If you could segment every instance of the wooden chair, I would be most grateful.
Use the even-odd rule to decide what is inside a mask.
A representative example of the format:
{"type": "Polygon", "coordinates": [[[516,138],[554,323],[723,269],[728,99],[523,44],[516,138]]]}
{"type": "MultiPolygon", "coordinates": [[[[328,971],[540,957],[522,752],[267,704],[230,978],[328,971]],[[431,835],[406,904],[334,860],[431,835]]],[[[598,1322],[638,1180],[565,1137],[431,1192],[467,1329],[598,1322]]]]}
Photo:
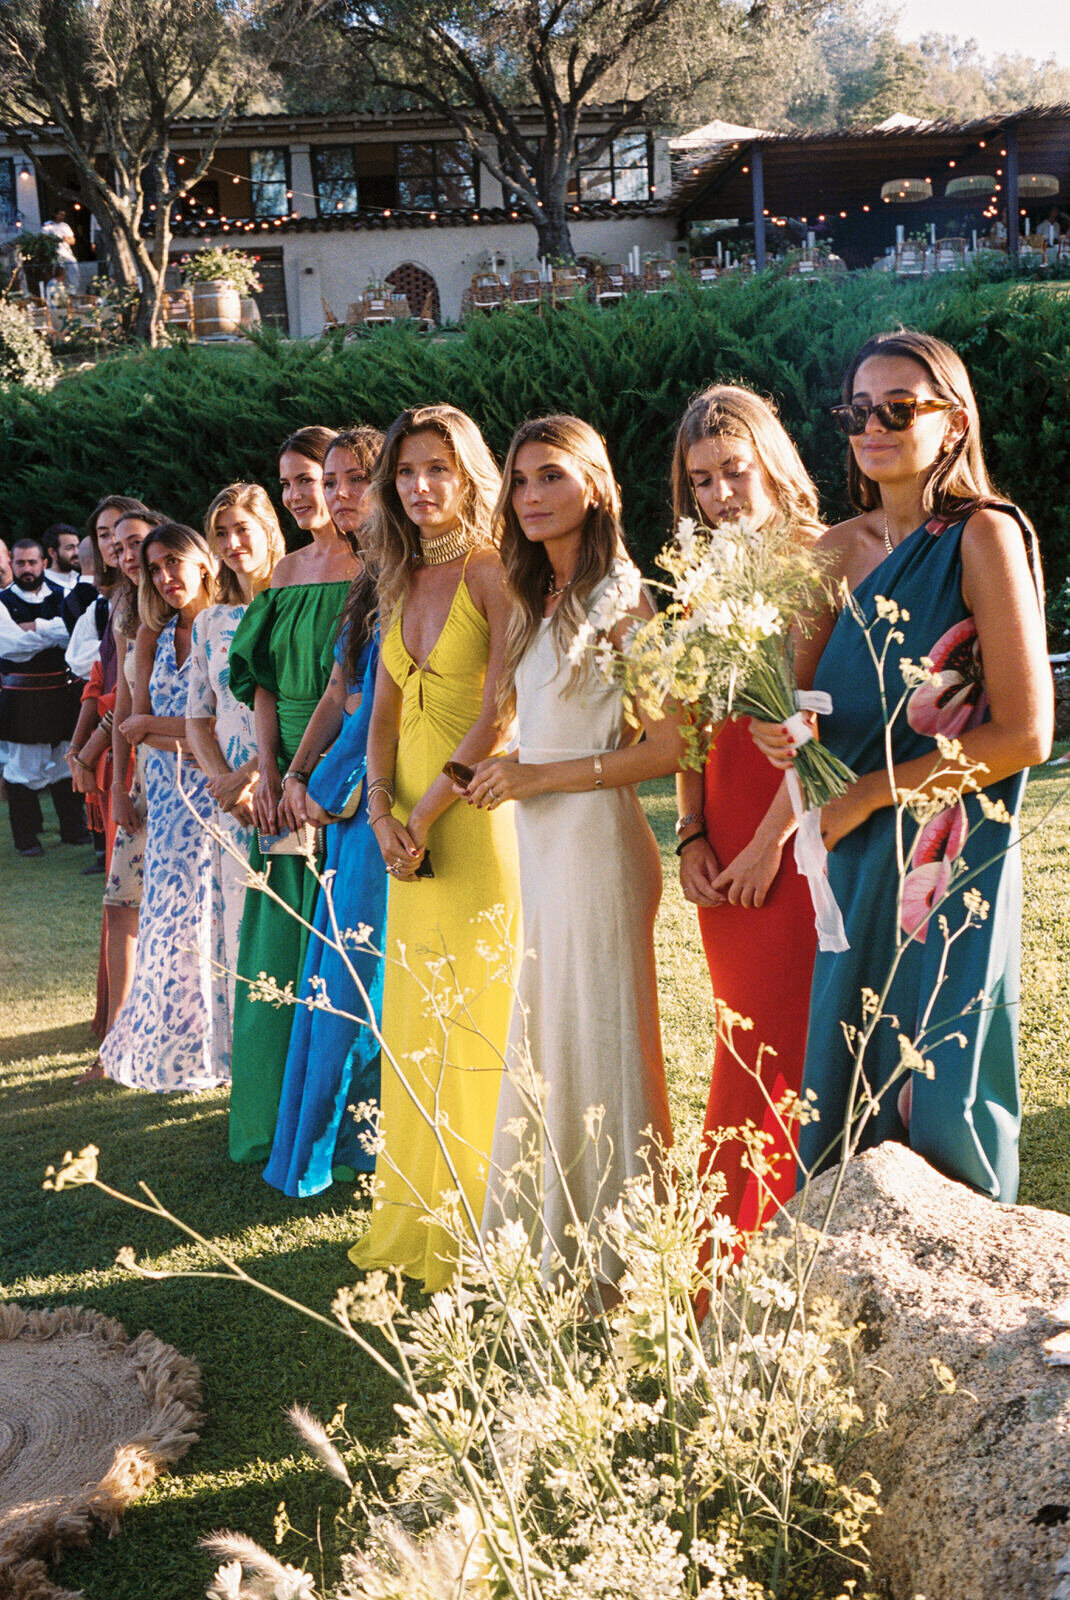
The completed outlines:
{"type": "Polygon", "coordinates": [[[695,257],[691,259],[689,269],[692,280],[701,284],[715,283],[720,275],[720,270],[715,257],[695,257]]]}
{"type": "Polygon", "coordinates": [[[23,310],[32,328],[41,333],[51,342],[56,335],[56,329],[48,303],[43,296],[30,296],[23,304],[23,310]]]}
{"type": "Polygon", "coordinates": [[[628,290],[627,278],[621,263],[606,264],[601,267],[595,280],[594,293],[596,305],[619,304],[628,290]]]}
{"type": "Polygon", "coordinates": [[[537,269],[531,267],[518,269],[511,272],[509,282],[509,300],[514,305],[540,305],[543,297],[544,283],[537,269]]]}
{"type": "Polygon", "coordinates": [[[966,267],[967,241],[964,237],[950,236],[936,240],[935,251],[935,271],[939,273],[953,271],[964,271],[966,267]]]}
{"type": "Polygon", "coordinates": [[[551,291],[552,302],[555,307],[564,302],[566,303],[586,288],[587,280],[582,268],[576,267],[553,268],[551,291]]]}
{"type": "Polygon", "coordinates": [[[900,276],[922,276],[925,272],[925,259],[926,253],[924,247],[914,242],[905,242],[896,246],[894,272],[900,276]]]}
{"type": "Polygon", "coordinates": [[[188,289],[164,293],[161,308],[165,326],[173,328],[185,328],[192,337],[194,330],[192,295],[188,289]]]}
{"type": "Polygon", "coordinates": [[[667,258],[654,258],[645,263],[643,277],[643,290],[647,293],[661,293],[671,288],[675,277],[675,264],[667,258]]]}
{"type": "Polygon", "coordinates": [[[477,273],[471,278],[470,305],[473,310],[488,312],[500,309],[504,306],[508,298],[508,284],[496,272],[477,273]]]}
{"type": "Polygon", "coordinates": [[[323,332],[325,333],[332,329],[340,326],[338,319],[325,298],[321,295],[321,303],[324,315],[324,319],[323,332]]]}

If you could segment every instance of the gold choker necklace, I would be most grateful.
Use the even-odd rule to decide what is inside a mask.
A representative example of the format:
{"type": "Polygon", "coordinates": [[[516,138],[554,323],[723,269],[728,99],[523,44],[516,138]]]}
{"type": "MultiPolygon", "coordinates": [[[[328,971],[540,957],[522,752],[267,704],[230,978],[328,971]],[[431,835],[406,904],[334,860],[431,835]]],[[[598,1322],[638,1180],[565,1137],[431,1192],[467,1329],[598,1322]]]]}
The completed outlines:
{"type": "Polygon", "coordinates": [[[421,559],[423,564],[429,566],[448,563],[466,554],[473,546],[474,540],[471,532],[463,529],[456,529],[430,539],[420,535],[421,559]]]}

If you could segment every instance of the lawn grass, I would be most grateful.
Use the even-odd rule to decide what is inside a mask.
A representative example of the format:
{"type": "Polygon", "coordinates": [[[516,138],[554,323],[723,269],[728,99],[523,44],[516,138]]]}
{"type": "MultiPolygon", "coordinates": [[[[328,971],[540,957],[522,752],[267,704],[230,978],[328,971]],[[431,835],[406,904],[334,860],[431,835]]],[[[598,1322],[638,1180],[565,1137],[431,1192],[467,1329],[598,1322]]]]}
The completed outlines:
{"type": "MultiPolygon", "coordinates": [[[[384,1379],[339,1338],[244,1288],[203,1281],[148,1282],[116,1270],[115,1252],[128,1243],[143,1263],[160,1269],[197,1266],[198,1254],[163,1223],[120,1207],[95,1191],[43,1193],[43,1167],[69,1149],[99,1145],[103,1180],[129,1192],[143,1178],[173,1211],[232,1253],[249,1272],[324,1312],[338,1284],[353,1276],[345,1252],[362,1225],[352,1190],[337,1187],[313,1201],[292,1202],[262,1182],[258,1169],[234,1167],[226,1156],[226,1094],[163,1096],[73,1085],[95,1049],[86,1029],[95,975],[101,880],[79,875],[89,852],[61,849],[48,832],[44,860],[22,862],[5,839],[0,846],[3,963],[0,973],[0,1132],[5,1161],[0,1190],[1,1297],[39,1304],[82,1303],[121,1320],[132,1334],[147,1327],[202,1363],[206,1417],[200,1441],[179,1468],[128,1511],[121,1536],[64,1559],[61,1578],[89,1600],[194,1600],[205,1588],[213,1566],[196,1539],[222,1525],[239,1529],[272,1546],[274,1513],[283,1500],[295,1525],[314,1533],[318,1512],[326,1526],[345,1493],[296,1450],[282,1413],[296,1398],[326,1418],[345,1400],[350,1424],[372,1448],[391,1433],[393,1393],[384,1379]]],[[[1025,815],[1026,922],[1023,955],[1022,1068],[1025,1110],[1022,1201],[1070,1212],[1070,1010],[1065,1001],[1070,975],[1070,919],[1065,902],[1070,854],[1070,800],[1039,832],[1028,831],[1070,782],[1066,768],[1038,772],[1028,790],[1025,815]]],[[[669,783],[647,785],[644,800],[664,854],[665,892],[658,928],[660,995],[673,1113],[679,1127],[702,1117],[714,1020],[705,963],[692,910],[678,893],[672,831],[675,808],[669,783]]],[[[317,1571],[319,1559],[290,1534],[280,1553],[317,1571]]]]}

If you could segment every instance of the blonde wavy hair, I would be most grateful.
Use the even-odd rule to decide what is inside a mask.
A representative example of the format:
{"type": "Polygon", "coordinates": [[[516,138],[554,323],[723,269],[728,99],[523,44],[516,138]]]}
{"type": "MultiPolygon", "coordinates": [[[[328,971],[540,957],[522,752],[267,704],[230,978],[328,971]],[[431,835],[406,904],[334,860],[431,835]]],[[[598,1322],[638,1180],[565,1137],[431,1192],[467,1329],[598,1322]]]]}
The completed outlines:
{"type": "Polygon", "coordinates": [[[473,419],[447,403],[410,408],[400,414],[388,428],[371,481],[372,508],[368,523],[365,544],[366,559],[376,576],[381,624],[384,635],[408,590],[412,570],[422,563],[420,533],[402,508],[395,482],[401,445],[406,439],[422,433],[435,434],[448,446],[465,484],[459,518],[459,529],[468,534],[474,547],[492,545],[492,517],[502,482],[495,461],[473,419]]]}
{"type": "Polygon", "coordinates": [[[182,557],[196,562],[201,566],[202,583],[209,606],[217,603],[220,599],[216,559],[203,536],[188,526],[173,522],[164,522],[151,530],[141,545],[138,596],[138,612],[141,623],[157,633],[178,613],[159,592],[149,573],[148,551],[150,547],[161,544],[168,550],[182,557]]]}
{"type": "Polygon", "coordinates": [[[687,468],[688,452],[706,438],[737,438],[750,444],[766,478],[772,498],[780,514],[803,535],[814,539],[826,530],[819,512],[818,494],[794,444],[781,423],[772,403],[747,389],[730,385],[714,385],[697,394],[690,402],[677,430],[671,467],[674,525],[683,517],[694,516],[703,521],[687,468]]]}
{"type": "MultiPolygon", "coordinates": [[[[505,707],[512,698],[518,665],[535,637],[543,619],[548,586],[553,582],[553,570],[543,545],[526,538],[513,505],[513,474],[518,451],[529,443],[542,443],[566,455],[579,471],[591,495],[576,569],[552,617],[551,630],[557,648],[564,657],[588,611],[591,595],[619,558],[629,559],[621,524],[621,500],[603,437],[585,421],[569,415],[552,415],[523,422],[513,436],[503,470],[501,491],[494,513],[494,528],[509,587],[516,604],[507,633],[505,660],[498,691],[499,706],[505,707]]],[[[584,674],[583,662],[573,667],[564,693],[571,693],[584,674]]]]}
{"type": "Polygon", "coordinates": [[[285,542],[275,509],[265,489],[256,483],[235,482],[222,489],[210,503],[204,518],[204,535],[209,548],[218,563],[219,602],[233,605],[242,603],[244,599],[238,577],[221,558],[218,547],[217,530],[218,518],[223,511],[231,509],[245,509],[264,531],[267,540],[268,558],[266,573],[257,573],[257,577],[269,576],[277,563],[286,552],[285,542]]]}

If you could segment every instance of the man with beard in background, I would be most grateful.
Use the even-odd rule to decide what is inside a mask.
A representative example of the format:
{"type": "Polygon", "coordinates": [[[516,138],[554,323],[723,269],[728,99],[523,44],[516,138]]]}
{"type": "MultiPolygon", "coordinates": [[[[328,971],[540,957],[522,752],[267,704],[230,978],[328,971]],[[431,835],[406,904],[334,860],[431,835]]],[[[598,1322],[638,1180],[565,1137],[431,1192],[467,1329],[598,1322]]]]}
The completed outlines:
{"type": "Polygon", "coordinates": [[[48,581],[59,584],[63,589],[69,591],[74,588],[81,578],[80,545],[80,532],[70,524],[57,523],[49,526],[41,537],[41,541],[46,559],[46,577],[48,581]]]}
{"type": "Polygon", "coordinates": [[[39,793],[47,787],[51,794],[64,844],[90,843],[81,795],[75,795],[63,756],[78,712],[78,695],[63,658],[69,632],[62,616],[65,591],[46,577],[43,548],[36,539],[19,539],[11,551],[13,582],[0,592],[0,763],[6,783],[11,828],[16,850],[25,858],[43,855],[39,834],[43,824],[39,793]]]}

